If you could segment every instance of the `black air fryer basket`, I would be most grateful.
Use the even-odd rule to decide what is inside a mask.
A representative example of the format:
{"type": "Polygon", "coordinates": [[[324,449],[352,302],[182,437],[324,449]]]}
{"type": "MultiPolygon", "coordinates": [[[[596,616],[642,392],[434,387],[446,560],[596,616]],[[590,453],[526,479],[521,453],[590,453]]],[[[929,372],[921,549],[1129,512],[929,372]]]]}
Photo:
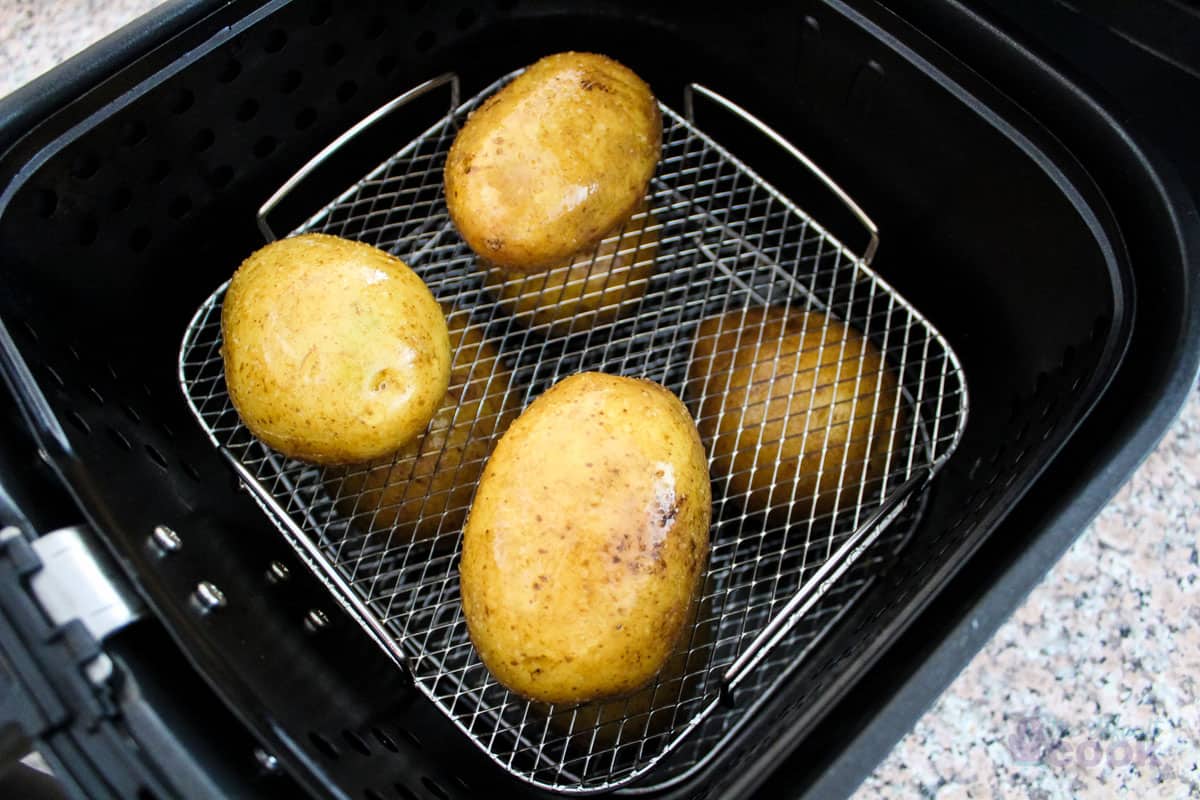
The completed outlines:
{"type": "MultiPolygon", "coordinates": [[[[1185,184],[1200,170],[1172,168],[1148,140],[1170,149],[1149,113],[1120,126],[1089,81],[1112,75],[1068,47],[1053,65],[1026,47],[1091,23],[1086,15],[1015,5],[989,14],[948,2],[817,2],[679,11],[636,4],[231,2],[172,3],[0,104],[0,362],[8,385],[0,468],[0,641],[9,682],[9,749],[33,738],[67,788],[90,797],[298,795],[389,798],[597,792],[689,797],[745,794],[760,786],[821,796],[850,790],[1064,549],[1159,437],[1194,380],[1199,337],[1193,313],[1197,217],[1185,184]],[[913,422],[893,491],[859,491],[850,523],[836,513],[818,542],[827,556],[796,567],[762,543],[797,531],[730,511],[737,529],[716,525],[708,604],[716,621],[691,697],[675,697],[667,721],[629,723],[612,743],[562,733],[490,682],[465,641],[431,634],[458,626],[454,557],[353,539],[321,477],[249,440],[224,399],[216,327],[221,285],[266,232],[320,228],[392,249],[495,338],[528,399],[563,375],[584,367],[651,376],[686,394],[676,355],[702,311],[738,304],[806,303],[847,319],[879,344],[899,373],[913,422]],[[661,242],[645,301],[597,347],[594,334],[553,336],[510,325],[493,312],[440,205],[440,161],[466,101],[543,54],[570,49],[608,53],[643,75],[667,109],[667,146],[643,225],[661,242]],[[391,595],[359,592],[365,558],[373,588],[385,574],[391,595]],[[402,101],[345,137],[358,122],[399,96],[402,101]]],[[[1125,48],[1106,59],[1154,75],[1144,51],[1125,48]]]]}

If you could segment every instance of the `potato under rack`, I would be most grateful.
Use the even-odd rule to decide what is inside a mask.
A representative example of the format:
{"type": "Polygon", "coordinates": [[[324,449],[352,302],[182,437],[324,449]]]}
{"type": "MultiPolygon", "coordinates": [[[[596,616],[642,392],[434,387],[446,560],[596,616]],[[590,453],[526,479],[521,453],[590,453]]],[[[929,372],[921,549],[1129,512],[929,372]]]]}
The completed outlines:
{"type": "MultiPolygon", "coordinates": [[[[693,90],[733,112],[809,163],[771,131],[735,105],[700,87],[688,88],[688,119],[663,106],[663,155],[649,190],[648,206],[619,233],[623,251],[650,234],[659,239],[654,268],[642,292],[624,298],[617,319],[578,329],[547,326],[494,301],[475,259],[449,220],[442,191],[442,168],[457,129],[474,108],[514,76],[509,74],[459,106],[457,77],[444,75],[399,98],[344,134],[279,191],[264,211],[327,155],[372,122],[420,93],[449,84],[453,94],[450,113],[317,213],[295,232],[320,231],[366,242],[402,257],[458,321],[470,321],[500,356],[470,365],[470,381],[491,382],[494,372],[511,370],[508,403],[519,409],[562,377],[587,369],[648,378],[673,389],[696,414],[702,403],[687,375],[698,325],[705,316],[767,305],[826,312],[850,323],[878,346],[901,381],[901,399],[891,408],[861,397],[854,415],[889,414],[899,428],[881,481],[865,481],[862,464],[841,464],[841,489],[833,513],[815,514],[780,484],[765,512],[751,510],[730,489],[728,476],[714,473],[710,563],[698,617],[682,658],[684,676],[657,684],[652,701],[614,706],[598,718],[575,709],[541,707],[511,694],[490,677],[470,644],[459,601],[458,568],[462,531],[441,523],[455,508],[442,510],[434,538],[413,543],[389,530],[373,530],[336,473],[282,457],[254,439],[238,419],[226,392],[220,353],[222,286],[202,305],[187,328],[180,354],[178,377],[198,421],[280,531],[335,597],[441,710],[499,765],[528,782],[560,792],[591,793],[631,784],[661,785],[680,779],[715,750],[864,589],[879,561],[901,544],[924,485],[956,447],[967,417],[967,388],[956,357],[940,334],[867,266],[876,241],[860,259],[740,161],[699,131],[690,121],[693,90]]],[[[819,171],[821,177],[865,220],[865,215],[819,171]]],[[[770,341],[756,344],[769,357],[770,341]]]]}

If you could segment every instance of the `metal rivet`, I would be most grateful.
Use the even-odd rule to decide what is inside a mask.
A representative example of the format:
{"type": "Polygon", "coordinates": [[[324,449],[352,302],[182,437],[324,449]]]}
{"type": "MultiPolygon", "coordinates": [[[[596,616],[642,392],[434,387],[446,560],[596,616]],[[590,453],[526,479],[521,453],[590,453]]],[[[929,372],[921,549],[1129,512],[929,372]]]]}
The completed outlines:
{"type": "Polygon", "coordinates": [[[181,549],[182,545],[182,541],[176,532],[170,528],[164,525],[158,525],[153,529],[152,538],[153,543],[163,552],[175,552],[181,549]]]}
{"type": "Polygon", "coordinates": [[[267,572],[267,582],[274,584],[284,582],[290,578],[290,570],[286,565],[278,561],[272,561],[267,572]]]}
{"type": "Polygon", "coordinates": [[[256,746],[254,749],[254,756],[259,765],[267,772],[276,772],[279,768],[279,763],[277,758],[263,749],[256,746]]]}
{"type": "Polygon", "coordinates": [[[315,632],[328,626],[331,622],[325,612],[319,609],[311,609],[306,616],[304,624],[306,629],[311,632],[315,632]]]}
{"type": "Polygon", "coordinates": [[[207,581],[203,581],[198,585],[196,590],[193,595],[193,599],[203,612],[209,612],[225,606],[227,602],[225,595],[217,586],[212,583],[207,581]]]}

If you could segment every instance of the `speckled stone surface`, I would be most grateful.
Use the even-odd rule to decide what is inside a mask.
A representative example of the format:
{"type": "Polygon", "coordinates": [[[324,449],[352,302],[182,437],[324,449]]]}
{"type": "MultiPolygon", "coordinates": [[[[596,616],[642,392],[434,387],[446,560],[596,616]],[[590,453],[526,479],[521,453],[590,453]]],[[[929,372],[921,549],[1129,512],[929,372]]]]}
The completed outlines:
{"type": "MultiPolygon", "coordinates": [[[[1179,421],[1141,469],[1004,626],[856,793],[856,798],[977,798],[1200,797],[1200,542],[1200,401],[1194,393],[1179,421]]],[[[157,0],[0,0],[0,96],[9,92],[153,6],[157,0]]]]}

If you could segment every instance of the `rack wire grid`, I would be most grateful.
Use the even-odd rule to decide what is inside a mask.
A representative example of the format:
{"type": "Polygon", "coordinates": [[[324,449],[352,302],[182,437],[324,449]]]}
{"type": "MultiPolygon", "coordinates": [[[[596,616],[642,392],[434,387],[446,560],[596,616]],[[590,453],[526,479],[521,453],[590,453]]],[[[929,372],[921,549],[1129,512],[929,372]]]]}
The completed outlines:
{"type": "Polygon", "coordinates": [[[399,256],[420,275],[447,310],[454,354],[450,392],[426,435],[387,461],[357,467],[323,468],[287,459],[256,440],[241,423],[226,393],[221,353],[222,286],[196,311],[180,351],[179,379],[196,418],[282,533],[335,597],[441,710],[497,764],[531,784],[565,793],[650,790],[682,779],[715,753],[853,602],[912,525],[923,485],[957,446],[967,415],[967,389],[957,359],[942,336],[866,264],[753,171],[679,115],[663,105],[663,151],[643,208],[592,252],[542,276],[507,279],[481,265],[453,228],[443,197],[442,171],[453,137],[470,112],[514,76],[509,74],[457,108],[310,218],[296,232],[318,231],[367,242],[399,256]],[[757,385],[785,386],[793,397],[780,415],[773,399],[735,439],[708,436],[714,502],[709,564],[693,627],[655,683],[629,698],[570,708],[531,704],[491,678],[470,642],[458,597],[462,522],[490,447],[521,408],[561,378],[586,369],[657,380],[684,398],[702,431],[719,431],[728,414],[753,419],[757,385]],[[728,371],[697,376],[699,338],[712,337],[724,348],[732,330],[753,379],[728,371]],[[843,320],[877,348],[899,388],[890,392],[831,318],[843,320]],[[806,455],[800,475],[779,469],[778,437],[812,438],[822,457],[806,455]],[[802,345],[784,350],[762,307],[804,328],[802,345]],[[825,473],[821,486],[837,486],[831,502],[811,499],[812,470],[825,473]],[[816,401],[833,388],[849,408],[840,414],[816,401]],[[832,432],[864,446],[830,447],[832,432]]]}

